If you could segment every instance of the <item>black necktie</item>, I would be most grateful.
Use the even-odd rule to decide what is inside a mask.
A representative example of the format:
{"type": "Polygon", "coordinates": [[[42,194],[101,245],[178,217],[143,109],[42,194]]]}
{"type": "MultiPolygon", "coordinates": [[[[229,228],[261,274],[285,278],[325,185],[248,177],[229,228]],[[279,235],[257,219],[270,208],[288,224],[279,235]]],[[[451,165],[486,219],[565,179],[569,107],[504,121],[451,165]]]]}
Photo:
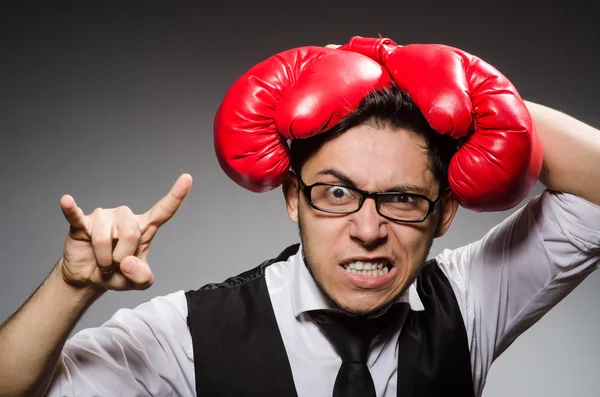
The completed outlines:
{"type": "Polygon", "coordinates": [[[397,304],[388,309],[386,313],[373,319],[369,319],[340,312],[319,310],[307,313],[314,320],[333,345],[342,360],[342,364],[336,378],[332,397],[376,397],[373,380],[367,365],[367,361],[370,344],[376,335],[389,325],[397,316],[397,304]]]}

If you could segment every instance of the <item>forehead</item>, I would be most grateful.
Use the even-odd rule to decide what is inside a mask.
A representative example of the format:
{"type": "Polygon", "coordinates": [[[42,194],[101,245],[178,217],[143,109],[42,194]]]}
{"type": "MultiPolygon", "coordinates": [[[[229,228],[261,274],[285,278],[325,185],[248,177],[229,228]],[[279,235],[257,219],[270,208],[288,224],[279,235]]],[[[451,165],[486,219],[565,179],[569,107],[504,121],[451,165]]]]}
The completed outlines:
{"type": "Polygon", "coordinates": [[[324,144],[305,164],[302,173],[306,183],[312,183],[325,178],[318,173],[328,169],[335,169],[348,177],[360,188],[373,191],[385,191],[394,186],[409,184],[423,187],[433,193],[438,186],[429,167],[429,161],[424,138],[406,129],[397,129],[367,124],[362,124],[350,129],[334,139],[324,144]]]}

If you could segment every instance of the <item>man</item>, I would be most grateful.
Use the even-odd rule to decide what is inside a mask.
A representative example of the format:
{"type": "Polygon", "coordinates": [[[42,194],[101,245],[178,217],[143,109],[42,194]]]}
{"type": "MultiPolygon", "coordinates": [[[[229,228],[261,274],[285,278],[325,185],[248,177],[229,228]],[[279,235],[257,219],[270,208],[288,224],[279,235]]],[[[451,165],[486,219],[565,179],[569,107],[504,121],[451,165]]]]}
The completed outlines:
{"type": "Polygon", "coordinates": [[[289,217],[300,225],[301,249],[294,247],[259,268],[217,285],[185,294],[181,291],[117,313],[104,327],[82,331],[65,344],[66,337],[84,311],[106,291],[150,287],[154,278],[145,260],[156,230],[173,216],[191,187],[191,178],[184,174],[169,193],[144,215],[134,215],[126,206],[84,215],[69,195],[61,198],[61,206],[71,226],[63,256],[42,286],[0,330],[0,395],[163,395],[248,394],[335,395],[342,368],[354,365],[356,384],[363,368],[347,362],[328,330],[321,310],[352,313],[351,318],[367,322],[393,315],[389,324],[380,326],[369,347],[366,365],[376,396],[415,395],[403,391],[436,390],[437,384],[410,380],[405,374],[423,375],[427,364],[435,364],[434,378],[447,383],[450,371],[462,383],[467,373],[470,382],[448,385],[480,396],[490,364],[508,345],[597,267],[600,249],[597,231],[600,224],[600,189],[595,168],[600,151],[600,132],[578,121],[543,106],[527,103],[544,147],[544,165],[540,179],[549,189],[474,244],[440,254],[434,262],[424,265],[432,239],[446,233],[457,210],[457,200],[446,190],[448,160],[457,147],[431,129],[408,97],[394,86],[371,92],[354,113],[346,114],[332,131],[292,143],[292,172],[285,175],[284,190],[289,217]],[[420,330],[453,345],[415,342],[420,330]],[[420,327],[445,321],[449,328],[420,327]]]}

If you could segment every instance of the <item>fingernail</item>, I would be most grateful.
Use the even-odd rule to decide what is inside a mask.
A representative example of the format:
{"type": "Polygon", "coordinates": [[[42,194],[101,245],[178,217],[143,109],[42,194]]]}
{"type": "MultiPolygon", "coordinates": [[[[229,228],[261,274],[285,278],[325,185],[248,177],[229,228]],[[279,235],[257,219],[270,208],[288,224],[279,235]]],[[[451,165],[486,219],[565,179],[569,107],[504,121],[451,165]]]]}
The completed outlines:
{"type": "Polygon", "coordinates": [[[127,259],[123,265],[123,271],[127,273],[132,273],[135,269],[137,267],[138,261],[133,257],[131,257],[127,259]]]}
{"type": "Polygon", "coordinates": [[[106,267],[100,266],[98,266],[99,270],[104,274],[111,274],[113,271],[113,267],[111,266],[106,267]]]}

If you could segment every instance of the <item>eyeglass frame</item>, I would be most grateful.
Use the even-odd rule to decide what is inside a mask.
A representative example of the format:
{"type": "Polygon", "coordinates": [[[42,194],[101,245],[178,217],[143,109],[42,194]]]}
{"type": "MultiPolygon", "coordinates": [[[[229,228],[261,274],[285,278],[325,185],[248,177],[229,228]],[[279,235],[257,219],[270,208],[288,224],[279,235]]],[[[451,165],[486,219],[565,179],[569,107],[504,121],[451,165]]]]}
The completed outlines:
{"type": "Polygon", "coordinates": [[[399,191],[377,192],[371,192],[348,186],[341,183],[336,183],[318,182],[308,185],[304,183],[299,175],[294,174],[298,180],[300,189],[310,203],[311,207],[322,212],[339,215],[347,215],[359,212],[367,198],[371,198],[374,200],[377,213],[384,218],[392,221],[406,223],[422,223],[438,208],[443,198],[445,198],[450,189],[446,188],[434,201],[423,195],[399,191]],[[315,205],[311,196],[311,191],[316,186],[336,186],[345,188],[361,194],[361,199],[356,210],[349,212],[336,212],[320,208],[315,205]],[[382,214],[380,210],[380,206],[379,197],[399,194],[408,195],[426,200],[429,205],[428,210],[424,216],[417,220],[404,220],[398,219],[382,214]]]}

